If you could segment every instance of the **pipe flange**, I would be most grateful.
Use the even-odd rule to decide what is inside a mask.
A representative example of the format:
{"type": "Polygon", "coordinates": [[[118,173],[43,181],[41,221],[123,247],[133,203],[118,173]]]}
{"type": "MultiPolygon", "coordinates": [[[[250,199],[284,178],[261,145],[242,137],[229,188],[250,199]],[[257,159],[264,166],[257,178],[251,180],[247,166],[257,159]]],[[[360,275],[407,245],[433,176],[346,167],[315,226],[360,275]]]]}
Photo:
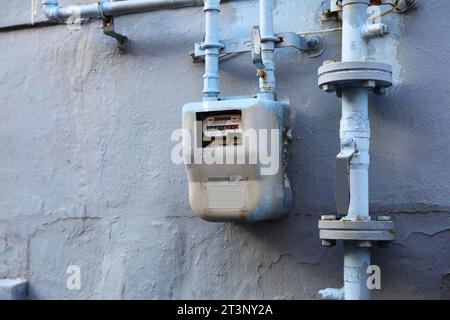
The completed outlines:
{"type": "Polygon", "coordinates": [[[394,221],[356,221],[334,220],[321,220],[318,225],[320,233],[320,239],[326,242],[333,242],[337,240],[354,241],[364,242],[365,241],[390,242],[395,241],[394,225],[394,221]]]}
{"type": "Polygon", "coordinates": [[[392,87],[392,66],[386,63],[372,62],[328,62],[321,66],[318,71],[319,78],[318,83],[320,88],[327,92],[336,92],[338,96],[341,96],[342,89],[355,87],[360,88],[366,88],[373,91],[376,94],[384,94],[387,88],[392,87]]]}

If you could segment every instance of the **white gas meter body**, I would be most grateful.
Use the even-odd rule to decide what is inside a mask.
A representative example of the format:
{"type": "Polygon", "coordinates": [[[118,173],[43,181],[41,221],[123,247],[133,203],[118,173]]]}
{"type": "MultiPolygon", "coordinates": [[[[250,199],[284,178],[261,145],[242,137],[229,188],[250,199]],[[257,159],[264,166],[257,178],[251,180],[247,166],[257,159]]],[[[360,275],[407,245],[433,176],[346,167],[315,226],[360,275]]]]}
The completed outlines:
{"type": "Polygon", "coordinates": [[[196,214],[204,220],[216,222],[251,222],[277,219],[287,215],[292,199],[292,193],[285,169],[286,138],[290,120],[289,106],[285,103],[261,98],[237,98],[227,100],[190,103],[183,107],[183,157],[189,181],[189,198],[191,207],[196,214]]]}

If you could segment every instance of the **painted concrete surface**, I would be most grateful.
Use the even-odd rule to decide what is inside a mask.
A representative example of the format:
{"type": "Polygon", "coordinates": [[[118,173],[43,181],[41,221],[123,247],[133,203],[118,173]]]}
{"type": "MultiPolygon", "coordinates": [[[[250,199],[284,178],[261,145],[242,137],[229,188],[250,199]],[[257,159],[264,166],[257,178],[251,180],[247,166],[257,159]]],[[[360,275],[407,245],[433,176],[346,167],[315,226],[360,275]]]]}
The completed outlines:
{"type": "MultiPolygon", "coordinates": [[[[0,278],[24,278],[29,280],[28,299],[169,298],[316,299],[318,289],[342,286],[342,246],[322,249],[318,236],[317,221],[321,214],[334,212],[334,160],[339,148],[340,100],[317,89],[317,69],[325,59],[338,59],[339,35],[324,35],[326,51],[314,59],[290,49],[277,51],[278,97],[291,101],[294,139],[290,149],[288,170],[294,190],[294,204],[289,217],[281,221],[246,225],[208,223],[196,218],[189,208],[185,168],[171,163],[172,131],[181,127],[181,105],[201,99],[203,64],[192,64],[189,54],[195,43],[203,38],[203,15],[201,7],[133,15],[116,19],[116,28],[131,38],[130,52],[125,55],[114,53],[114,41],[102,34],[100,21],[86,23],[78,30],[61,25],[4,32],[0,32],[0,109],[0,263],[0,278]],[[81,272],[81,290],[68,290],[66,269],[71,265],[79,265],[81,272]]],[[[382,290],[374,293],[375,298],[450,298],[450,226],[449,113],[450,37],[438,37],[450,24],[446,16],[450,3],[444,0],[423,3],[421,9],[406,16],[387,18],[392,33],[389,38],[372,42],[371,54],[376,60],[394,63],[396,85],[387,97],[371,97],[372,144],[371,148],[370,197],[372,214],[393,214],[397,228],[397,241],[388,249],[373,248],[373,262],[382,268],[382,290]]],[[[332,27],[319,23],[320,0],[277,0],[275,12],[275,31],[306,31],[332,27]]],[[[227,96],[255,94],[258,84],[249,54],[229,56],[221,62],[222,94],[227,96]]],[[[223,5],[222,38],[243,37],[257,21],[257,0],[245,0],[223,5]]],[[[0,13],[2,25],[23,24],[25,1],[0,1],[8,7],[0,13]]]]}

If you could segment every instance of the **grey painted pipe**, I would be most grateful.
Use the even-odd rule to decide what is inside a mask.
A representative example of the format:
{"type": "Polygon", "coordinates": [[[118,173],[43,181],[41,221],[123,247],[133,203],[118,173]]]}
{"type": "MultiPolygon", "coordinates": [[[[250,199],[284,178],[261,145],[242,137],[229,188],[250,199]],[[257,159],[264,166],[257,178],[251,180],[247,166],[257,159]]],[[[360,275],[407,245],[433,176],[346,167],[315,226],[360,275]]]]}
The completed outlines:
{"type": "Polygon", "coordinates": [[[217,100],[220,93],[219,72],[219,53],[222,46],[220,42],[220,23],[219,19],[220,7],[220,0],[204,0],[205,24],[205,40],[203,44],[205,51],[205,66],[203,96],[203,101],[212,101],[217,100]]]}
{"type": "Polygon", "coordinates": [[[260,92],[262,96],[271,99],[275,99],[275,89],[276,85],[274,56],[275,50],[275,42],[277,39],[274,34],[273,23],[273,0],[260,0],[260,22],[261,44],[261,55],[264,67],[264,74],[260,78],[260,92]]]}
{"type": "Polygon", "coordinates": [[[203,0],[129,0],[115,1],[103,0],[91,4],[60,6],[57,0],[43,0],[42,5],[45,11],[47,18],[53,21],[63,22],[72,17],[82,18],[86,19],[91,18],[101,18],[105,16],[116,16],[144,12],[166,9],[171,9],[200,6],[203,5],[203,0]]]}
{"type": "MultiPolygon", "coordinates": [[[[342,114],[340,134],[343,147],[351,140],[358,151],[357,155],[353,157],[350,163],[350,202],[348,214],[342,219],[351,221],[362,220],[370,220],[369,209],[369,179],[368,174],[370,159],[369,153],[370,137],[370,126],[368,110],[368,89],[364,88],[343,89],[342,98],[342,114]]],[[[368,44],[361,30],[367,25],[368,15],[367,11],[371,0],[343,0],[343,26],[342,61],[364,61],[368,55],[368,44]]],[[[370,299],[371,293],[367,285],[367,268],[371,263],[370,248],[359,248],[353,243],[344,242],[344,296],[346,300],[365,300],[370,299]]]]}
{"type": "Polygon", "coordinates": [[[103,10],[103,14],[107,16],[119,15],[123,15],[141,12],[151,11],[165,9],[170,9],[190,7],[200,6],[204,4],[202,0],[155,0],[151,1],[147,0],[135,0],[133,1],[125,1],[103,2],[104,7],[103,10]]]}
{"type": "MultiPolygon", "coordinates": [[[[343,90],[342,97],[342,113],[340,133],[341,147],[341,153],[353,152],[356,146],[357,153],[350,161],[350,203],[348,213],[342,220],[353,221],[370,220],[369,206],[368,172],[370,160],[369,154],[370,136],[370,127],[368,111],[368,89],[362,88],[348,88],[343,90]]],[[[352,241],[344,241],[344,286],[341,290],[331,288],[320,291],[319,295],[324,299],[367,300],[372,296],[367,284],[367,268],[371,263],[370,248],[360,248],[352,241]]],[[[364,61],[368,55],[368,45],[362,31],[367,24],[368,15],[367,10],[371,0],[344,0],[342,18],[343,29],[342,36],[342,60],[349,62],[364,61]]]]}
{"type": "MultiPolygon", "coordinates": [[[[368,184],[370,126],[368,111],[368,88],[343,89],[342,106],[342,115],[340,135],[342,145],[346,145],[350,139],[356,144],[358,155],[352,158],[350,166],[351,196],[349,211],[347,216],[348,220],[369,219],[368,184]]],[[[343,28],[342,61],[364,61],[368,56],[368,47],[367,42],[361,31],[367,23],[368,16],[367,11],[370,0],[348,0],[344,1],[343,14],[343,28]]]]}

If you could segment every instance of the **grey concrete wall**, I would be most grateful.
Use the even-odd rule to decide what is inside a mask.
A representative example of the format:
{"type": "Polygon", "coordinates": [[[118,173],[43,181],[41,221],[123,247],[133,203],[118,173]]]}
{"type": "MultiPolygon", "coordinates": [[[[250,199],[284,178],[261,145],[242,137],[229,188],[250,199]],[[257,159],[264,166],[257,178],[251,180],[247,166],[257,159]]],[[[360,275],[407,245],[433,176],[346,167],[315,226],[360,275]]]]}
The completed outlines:
{"type": "MultiPolygon", "coordinates": [[[[203,15],[200,7],[135,15],[118,18],[116,27],[131,38],[131,49],[127,55],[113,54],[114,41],[102,34],[99,20],[83,25],[80,30],[71,30],[65,26],[37,27],[0,33],[0,278],[25,278],[29,280],[28,299],[65,298],[243,298],[315,299],[318,289],[342,285],[342,247],[321,248],[316,224],[320,215],[334,212],[334,159],[339,149],[340,100],[317,89],[317,69],[325,59],[338,59],[339,37],[335,34],[325,35],[326,50],[320,57],[312,58],[289,49],[277,51],[278,96],[290,99],[293,112],[294,139],[289,156],[289,173],[294,189],[294,204],[289,217],[281,221],[246,225],[206,223],[197,218],[190,212],[184,167],[171,163],[171,132],[181,126],[181,108],[183,104],[201,99],[203,64],[192,64],[188,53],[203,36],[203,15]],[[73,264],[81,267],[81,290],[68,290],[66,268],[73,264]]],[[[447,14],[450,4],[447,0],[422,1],[421,9],[406,16],[397,16],[386,19],[393,32],[387,39],[374,41],[371,46],[372,55],[378,60],[395,64],[395,86],[388,97],[372,97],[370,103],[373,140],[371,151],[370,196],[372,214],[394,214],[397,230],[397,241],[388,249],[373,248],[373,262],[382,268],[382,290],[374,293],[377,299],[405,298],[450,299],[450,167],[450,120],[449,57],[450,39],[445,32],[450,26],[447,14]]],[[[324,28],[318,16],[321,0],[277,0],[275,9],[276,31],[303,31],[324,28]]],[[[258,92],[257,80],[248,53],[226,58],[221,64],[223,95],[246,95],[258,92]]],[[[224,5],[222,18],[224,38],[240,37],[257,24],[257,1],[248,0],[224,5]]],[[[31,2],[1,0],[0,27],[27,24],[30,18],[31,2]]]]}

